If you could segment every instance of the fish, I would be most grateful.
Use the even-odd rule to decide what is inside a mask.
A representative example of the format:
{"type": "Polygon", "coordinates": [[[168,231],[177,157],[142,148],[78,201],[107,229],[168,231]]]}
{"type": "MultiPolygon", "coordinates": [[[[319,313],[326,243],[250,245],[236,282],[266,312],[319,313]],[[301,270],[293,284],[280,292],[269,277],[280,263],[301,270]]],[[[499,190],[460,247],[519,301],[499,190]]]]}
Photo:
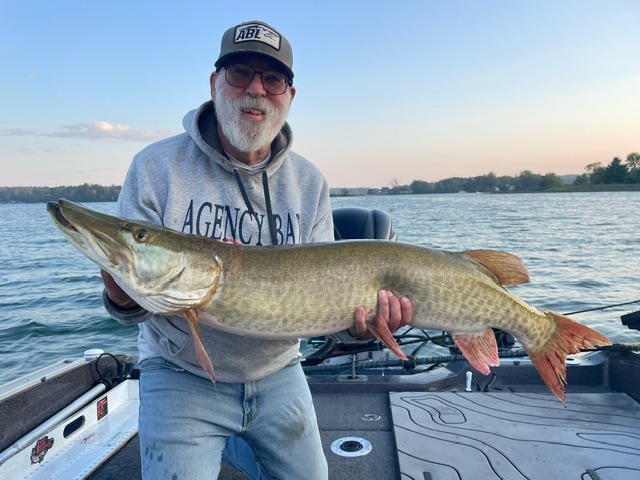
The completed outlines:
{"type": "Polygon", "coordinates": [[[213,366],[201,338],[200,324],[235,334],[267,339],[305,338],[330,334],[354,326],[356,308],[365,307],[368,330],[401,359],[407,359],[387,327],[374,324],[379,290],[386,290],[409,299],[413,307],[412,328],[448,331],[458,348],[477,372],[488,375],[491,367],[500,365],[494,329],[510,332],[522,345],[546,386],[565,405],[566,357],[585,349],[612,344],[606,336],[561,314],[531,306],[506,288],[530,282],[529,272],[519,257],[510,253],[492,250],[446,251],[400,242],[373,240],[358,240],[275,246],[242,246],[196,235],[183,233],[146,222],[117,218],[64,199],[55,202],[48,202],[46,208],[54,224],[72,245],[90,260],[109,273],[125,292],[143,308],[155,314],[185,316],[191,329],[198,361],[212,380],[216,381],[213,366]]]}

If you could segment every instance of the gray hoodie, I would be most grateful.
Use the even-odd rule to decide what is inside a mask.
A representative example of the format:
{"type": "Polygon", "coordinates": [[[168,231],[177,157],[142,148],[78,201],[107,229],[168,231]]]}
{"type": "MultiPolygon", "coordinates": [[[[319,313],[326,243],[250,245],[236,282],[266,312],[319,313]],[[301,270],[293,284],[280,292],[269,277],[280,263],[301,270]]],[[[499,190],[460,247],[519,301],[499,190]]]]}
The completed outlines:
{"type": "MultiPolygon", "coordinates": [[[[117,215],[123,218],[149,221],[182,232],[212,237],[218,240],[248,245],[272,245],[263,180],[263,171],[249,172],[239,168],[234,174],[235,164],[227,158],[219,144],[213,103],[209,101],[187,114],[182,122],[186,132],[152,144],[136,155],[126,177],[117,203],[117,215]],[[242,193],[242,187],[246,192],[246,200],[242,193]]],[[[292,131],[286,123],[272,144],[271,160],[264,170],[267,174],[272,213],[272,229],[278,244],[308,243],[333,240],[333,228],[328,185],[319,170],[307,160],[291,151],[292,131]]],[[[249,382],[269,375],[299,358],[299,340],[266,340],[232,335],[201,324],[203,341],[212,361],[218,380],[224,382],[249,382]]],[[[138,323],[140,330],[138,343],[140,361],[154,357],[164,357],[190,372],[208,378],[196,359],[193,341],[187,322],[182,316],[166,317],[152,314],[141,308],[130,310],[117,309],[104,294],[106,308],[112,317],[124,323],[138,323]]]]}

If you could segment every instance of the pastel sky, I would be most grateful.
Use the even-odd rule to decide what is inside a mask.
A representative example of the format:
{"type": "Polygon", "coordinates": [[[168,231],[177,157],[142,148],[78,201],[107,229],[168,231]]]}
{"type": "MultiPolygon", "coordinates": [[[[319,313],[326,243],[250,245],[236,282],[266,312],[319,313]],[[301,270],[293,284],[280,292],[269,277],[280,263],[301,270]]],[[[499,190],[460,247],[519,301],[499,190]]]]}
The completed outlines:
{"type": "Polygon", "coordinates": [[[640,151],[640,0],[418,0],[414,1],[324,0],[320,2],[280,1],[158,1],[0,0],[0,186],[55,186],[87,183],[121,184],[134,154],[152,141],[182,132],[182,116],[209,98],[208,81],[224,30],[242,21],[260,19],[280,30],[293,44],[296,94],[289,119],[295,135],[294,150],[312,160],[324,173],[332,187],[388,187],[394,178],[402,184],[415,180],[434,181],[453,176],[516,175],[527,169],[535,173],[582,174],[586,165],[640,151]]]}

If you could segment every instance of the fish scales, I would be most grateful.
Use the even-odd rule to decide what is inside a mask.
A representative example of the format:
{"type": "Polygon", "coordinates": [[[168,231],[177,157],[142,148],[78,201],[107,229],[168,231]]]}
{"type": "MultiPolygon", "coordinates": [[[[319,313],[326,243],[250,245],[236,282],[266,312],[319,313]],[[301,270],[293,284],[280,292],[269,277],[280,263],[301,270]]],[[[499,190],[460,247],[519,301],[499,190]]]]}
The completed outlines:
{"type": "MultiPolygon", "coordinates": [[[[386,289],[412,300],[414,307],[413,326],[426,329],[442,329],[456,327],[461,331],[481,331],[487,326],[469,322],[490,316],[496,328],[520,329],[524,335],[528,322],[520,315],[522,325],[518,325],[518,311],[523,309],[530,315],[534,312],[513,298],[506,299],[515,304],[508,309],[499,307],[505,303],[504,290],[485,269],[460,254],[434,251],[405,244],[374,241],[314,244],[303,248],[295,246],[276,250],[268,248],[242,248],[234,246],[219,250],[223,271],[217,295],[210,304],[201,308],[198,315],[200,321],[241,334],[276,338],[307,337],[340,331],[353,325],[353,313],[358,306],[363,306],[371,317],[375,312],[378,290],[386,289]],[[227,269],[224,265],[233,263],[234,267],[227,269]]],[[[539,321],[549,323],[548,319],[539,313],[539,321]]]]}

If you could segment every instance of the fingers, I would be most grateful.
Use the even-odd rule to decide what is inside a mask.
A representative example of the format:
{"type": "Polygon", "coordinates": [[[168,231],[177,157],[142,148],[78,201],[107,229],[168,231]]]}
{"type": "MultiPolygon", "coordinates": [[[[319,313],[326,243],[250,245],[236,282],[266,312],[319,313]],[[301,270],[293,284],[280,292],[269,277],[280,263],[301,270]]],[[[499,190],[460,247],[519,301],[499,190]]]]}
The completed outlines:
{"type": "Polygon", "coordinates": [[[133,308],[139,305],[115,282],[115,281],[109,273],[101,269],[100,273],[104,283],[107,295],[114,304],[122,308],[133,308]]]}
{"type": "MultiPolygon", "coordinates": [[[[380,329],[385,325],[393,333],[411,322],[413,315],[413,309],[411,301],[406,297],[399,299],[390,291],[380,290],[378,293],[378,302],[376,314],[370,321],[380,329]]],[[[372,336],[367,327],[366,318],[366,312],[364,307],[359,307],[356,311],[354,316],[355,320],[355,325],[348,330],[354,336],[360,338],[371,338],[372,336]]]]}
{"type": "Polygon", "coordinates": [[[400,323],[399,328],[406,326],[410,323],[413,318],[413,308],[412,303],[407,297],[403,297],[400,299],[401,311],[401,319],[400,323]]]}
{"type": "Polygon", "coordinates": [[[392,333],[408,325],[411,321],[413,317],[413,309],[411,301],[406,296],[399,299],[390,291],[381,291],[379,294],[378,316],[382,317],[382,320],[387,322],[389,329],[392,333]],[[383,296],[386,296],[386,301],[383,301],[383,296]],[[388,308],[385,308],[384,304],[388,305],[388,308]]]}
{"type": "Polygon", "coordinates": [[[402,320],[402,313],[400,301],[394,294],[390,292],[386,292],[387,297],[389,305],[388,326],[389,330],[392,332],[396,331],[399,327],[402,320]]]}
{"type": "Polygon", "coordinates": [[[380,324],[389,323],[389,319],[391,308],[391,304],[388,293],[384,290],[378,291],[378,307],[376,315],[374,318],[374,323],[378,325],[380,324]]]}
{"type": "Polygon", "coordinates": [[[366,313],[364,307],[358,307],[355,314],[355,325],[356,331],[351,333],[357,334],[353,336],[364,334],[367,333],[368,329],[366,325],[366,313]]]}

